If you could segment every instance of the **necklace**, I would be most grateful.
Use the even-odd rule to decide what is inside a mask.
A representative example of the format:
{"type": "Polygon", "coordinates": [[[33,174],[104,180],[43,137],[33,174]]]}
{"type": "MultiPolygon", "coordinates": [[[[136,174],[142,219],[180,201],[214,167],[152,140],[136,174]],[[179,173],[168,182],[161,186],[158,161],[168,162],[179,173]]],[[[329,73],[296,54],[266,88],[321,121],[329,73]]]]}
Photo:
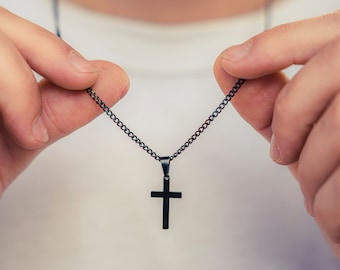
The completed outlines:
{"type": "Polygon", "coordinates": [[[246,81],[243,79],[239,79],[223,100],[216,109],[207,119],[193,134],[175,153],[170,156],[161,157],[141,140],[119,119],[101,99],[94,91],[91,87],[86,89],[86,90],[91,97],[99,106],[119,128],[145,151],[152,157],[161,163],[164,175],[163,178],[163,191],[152,191],[150,197],[163,198],[163,229],[169,229],[169,218],[170,198],[182,198],[182,192],[174,192],[170,191],[170,177],[169,172],[170,166],[170,162],[183,152],[187,148],[205,131],[212,122],[222,111],[244,83],[246,81]]]}
{"type": "MultiPolygon", "coordinates": [[[[182,146],[170,156],[160,156],[147,145],[126,126],[113,112],[95,92],[92,87],[87,88],[86,91],[89,95],[109,118],[133,141],[137,144],[148,154],[153,158],[161,163],[164,176],[163,177],[163,191],[151,191],[151,198],[163,198],[163,229],[169,229],[169,221],[170,199],[173,198],[182,198],[182,193],[170,191],[170,176],[169,172],[170,168],[170,162],[176,158],[198,138],[210,125],[228,104],[245,82],[245,79],[239,79],[232,88],[215,110],[213,112],[182,146]]],[[[53,0],[53,10],[55,26],[55,32],[57,36],[61,38],[61,33],[59,25],[59,5],[58,0],[53,0]]]]}

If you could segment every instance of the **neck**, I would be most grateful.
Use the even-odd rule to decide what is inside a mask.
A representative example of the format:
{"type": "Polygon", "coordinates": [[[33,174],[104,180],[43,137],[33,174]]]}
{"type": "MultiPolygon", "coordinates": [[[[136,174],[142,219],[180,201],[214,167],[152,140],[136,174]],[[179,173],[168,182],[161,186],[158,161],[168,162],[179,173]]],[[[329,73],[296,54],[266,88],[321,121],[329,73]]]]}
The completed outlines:
{"type": "Polygon", "coordinates": [[[204,0],[67,0],[93,10],[113,15],[151,22],[164,23],[177,23],[190,22],[222,18],[236,15],[248,12],[263,7],[269,0],[208,0],[210,1],[204,0]]]}

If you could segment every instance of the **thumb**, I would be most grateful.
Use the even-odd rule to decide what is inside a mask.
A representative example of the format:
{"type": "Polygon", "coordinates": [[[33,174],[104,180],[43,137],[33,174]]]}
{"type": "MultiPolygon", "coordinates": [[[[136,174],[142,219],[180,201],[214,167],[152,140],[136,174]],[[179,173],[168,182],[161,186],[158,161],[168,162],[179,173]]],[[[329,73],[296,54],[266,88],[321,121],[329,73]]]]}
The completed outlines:
{"type": "MultiPolygon", "coordinates": [[[[275,102],[276,98],[286,81],[287,80],[283,73],[275,73],[260,78],[247,80],[242,87],[233,98],[231,102],[240,115],[258,132],[269,141],[271,138],[272,133],[271,129],[271,125],[275,102]]],[[[215,77],[220,87],[226,95],[237,79],[226,72],[222,65],[223,59],[220,55],[216,61],[214,67],[214,71],[215,77]]]]}
{"type": "MultiPolygon", "coordinates": [[[[101,108],[96,104],[85,90],[81,91],[70,91],[57,86],[46,80],[40,84],[41,91],[42,107],[41,117],[43,124],[43,128],[47,131],[49,139],[48,143],[51,143],[81,127],[88,123],[102,112],[101,108]]],[[[94,91],[99,95],[109,108],[119,101],[127,92],[129,84],[128,78],[125,72],[117,65],[104,61],[94,61],[91,63],[98,68],[98,79],[92,87],[94,91]]]]}
{"type": "MultiPolygon", "coordinates": [[[[26,118],[26,114],[19,114],[20,117],[8,115],[10,119],[6,122],[0,123],[1,128],[0,139],[1,156],[0,181],[0,195],[3,190],[33,159],[44,148],[48,145],[86,124],[99,115],[102,111],[85,90],[71,91],[60,87],[44,79],[39,85],[39,113],[37,118],[33,122],[26,118]],[[35,135],[40,134],[41,141],[32,142],[30,130],[33,130],[35,135]],[[19,132],[21,135],[12,134],[13,130],[19,132]]],[[[99,61],[91,63],[98,68],[98,79],[93,86],[93,88],[109,107],[119,100],[126,93],[128,86],[128,80],[124,71],[116,65],[107,62],[99,61]]]]}

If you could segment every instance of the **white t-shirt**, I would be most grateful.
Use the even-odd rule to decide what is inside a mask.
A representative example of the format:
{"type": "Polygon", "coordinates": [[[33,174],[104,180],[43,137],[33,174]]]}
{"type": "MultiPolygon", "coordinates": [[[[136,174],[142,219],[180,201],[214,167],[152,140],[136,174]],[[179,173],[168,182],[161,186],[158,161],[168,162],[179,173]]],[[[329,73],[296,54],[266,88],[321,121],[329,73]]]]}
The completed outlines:
{"type": "MultiPolygon", "coordinates": [[[[267,143],[229,106],[195,142],[170,164],[171,190],[182,192],[182,199],[170,199],[170,230],[162,230],[162,199],[150,197],[150,192],[163,189],[163,177],[161,165],[141,149],[104,115],[45,150],[33,163],[5,192],[0,202],[0,269],[5,270],[76,270],[111,269],[166,270],[170,269],[191,270],[266,270],[339,269],[339,265],[321,235],[313,219],[306,214],[298,186],[286,168],[275,165],[269,158],[267,143]]],[[[124,68],[130,76],[131,84],[129,94],[112,109],[132,131],[161,156],[172,155],[203,122],[224,98],[213,76],[212,67],[216,56],[228,46],[239,43],[264,29],[264,10],[237,17],[199,23],[171,25],[157,25],[98,14],[61,1],[60,8],[61,30],[64,39],[89,59],[105,59],[116,63],[124,68]]],[[[338,1],[328,0],[285,0],[273,5],[270,15],[272,25],[322,14],[339,8],[338,1]]],[[[54,27],[51,0],[0,0],[1,5],[53,31],[54,27]]]]}

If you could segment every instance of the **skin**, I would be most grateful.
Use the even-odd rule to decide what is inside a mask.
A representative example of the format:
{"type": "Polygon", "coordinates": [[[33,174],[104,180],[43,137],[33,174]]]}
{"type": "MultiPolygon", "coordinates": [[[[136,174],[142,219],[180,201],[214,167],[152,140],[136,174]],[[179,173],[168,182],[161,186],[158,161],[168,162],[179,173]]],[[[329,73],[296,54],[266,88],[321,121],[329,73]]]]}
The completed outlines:
{"type": "MultiPolygon", "coordinates": [[[[57,140],[86,124],[98,115],[101,111],[88,97],[84,91],[80,91],[90,86],[94,87],[98,93],[110,106],[116,103],[127,91],[129,82],[127,76],[123,70],[114,64],[102,61],[88,61],[62,40],[38,26],[19,17],[0,7],[0,56],[2,60],[0,64],[0,69],[5,76],[0,77],[0,113],[1,117],[0,152],[0,195],[5,189],[27,166],[41,150],[57,140]],[[46,79],[38,84],[35,80],[32,69],[46,79]],[[86,114],[78,108],[86,107],[86,114]],[[64,112],[73,116],[71,120],[64,112]],[[43,47],[35,46],[44,43],[43,47]]],[[[203,1],[162,0],[158,1],[148,0],[70,0],[85,7],[115,15],[144,20],[172,23],[205,19],[233,14],[247,11],[263,5],[264,1],[243,0],[243,5],[236,4],[231,0],[212,0],[209,13],[203,1]],[[220,12],[222,6],[227,7],[223,13],[220,12]],[[177,14],[176,10],[182,11],[177,14]],[[161,21],[163,17],[167,19],[161,21]]]]}
{"type": "Polygon", "coordinates": [[[57,140],[86,124],[101,113],[100,109],[88,97],[87,93],[81,90],[93,85],[97,92],[107,101],[110,106],[116,103],[126,92],[128,88],[128,78],[124,71],[116,65],[103,61],[95,61],[89,62],[80,56],[75,50],[51,33],[0,8],[0,23],[1,27],[0,36],[0,56],[2,60],[0,64],[1,73],[7,75],[1,77],[0,96],[1,131],[0,138],[0,194],[33,159],[43,149],[57,140]],[[39,73],[46,79],[39,83],[35,80],[32,69],[39,73]],[[44,44],[43,48],[35,45],[44,44]],[[71,119],[68,115],[72,115],[71,119]]]}
{"type": "Polygon", "coordinates": [[[340,130],[340,79],[339,75],[340,67],[340,11],[321,17],[284,25],[272,29],[252,38],[240,45],[229,48],[218,57],[215,64],[215,76],[225,94],[231,88],[237,77],[248,79],[242,90],[233,98],[233,104],[244,119],[271,143],[270,155],[275,162],[282,165],[287,165],[299,183],[304,196],[307,211],[314,217],[326,238],[330,243],[336,255],[340,258],[340,142],[339,138],[340,130]],[[280,70],[295,64],[302,65],[302,69],[290,81],[282,74],[280,70]]]}
{"type": "MultiPolygon", "coordinates": [[[[226,94],[238,78],[246,78],[247,82],[233,99],[234,106],[245,120],[271,143],[271,157],[276,163],[288,166],[300,185],[305,198],[307,211],[314,217],[336,255],[340,257],[340,155],[340,75],[340,11],[321,17],[280,26],[264,32],[240,45],[231,47],[218,56],[214,68],[216,79],[226,94]],[[280,70],[297,63],[302,66],[301,71],[289,81],[280,70]]],[[[0,152],[0,194],[45,147],[89,122],[102,112],[83,90],[92,85],[110,107],[123,97],[128,88],[128,77],[122,69],[114,64],[103,61],[88,61],[81,57],[75,50],[51,33],[0,8],[0,74],[7,74],[0,77],[0,113],[1,117],[0,152]],[[32,70],[42,75],[45,79],[38,84],[35,79],[32,70]],[[44,43],[43,49],[35,45],[44,43]]],[[[110,14],[163,23],[173,23],[209,19],[232,15],[260,7],[263,3],[252,6],[253,1],[248,0],[232,1],[211,1],[212,9],[204,15],[203,2],[195,1],[163,0],[156,3],[149,0],[132,1],[102,0],[72,0],[96,11],[106,10],[110,14]],[[221,13],[221,4],[229,6],[221,13]],[[116,5],[121,10],[107,9],[116,5]],[[242,6],[243,10],[238,10],[235,6],[242,6]],[[177,9],[184,12],[173,12],[177,9]],[[143,4],[135,7],[138,2],[143,4]]]]}

